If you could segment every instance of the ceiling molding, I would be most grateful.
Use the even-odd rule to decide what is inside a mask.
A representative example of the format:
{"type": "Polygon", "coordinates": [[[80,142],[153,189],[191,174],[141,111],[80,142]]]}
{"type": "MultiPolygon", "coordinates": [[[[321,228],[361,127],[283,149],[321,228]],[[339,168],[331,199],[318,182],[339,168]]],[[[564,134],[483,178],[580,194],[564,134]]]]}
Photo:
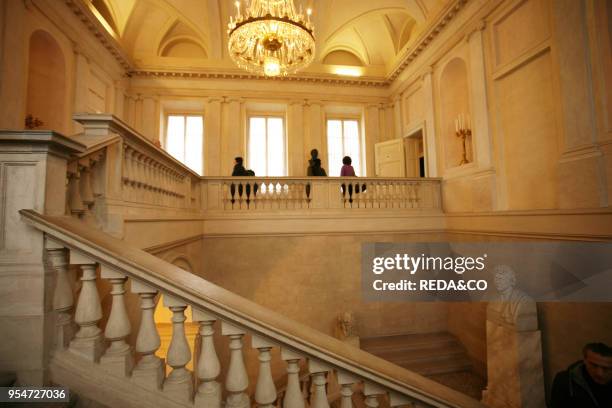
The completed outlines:
{"type": "Polygon", "coordinates": [[[132,76],[147,77],[181,78],[196,79],[241,79],[267,81],[283,81],[338,85],[351,86],[378,87],[388,87],[389,83],[383,79],[369,78],[350,78],[327,75],[308,75],[277,77],[266,77],[241,71],[187,71],[153,70],[140,69],[129,72],[132,76]]]}
{"type": "Polygon", "coordinates": [[[391,84],[406,68],[412,61],[416,59],[431,42],[436,38],[446,25],[450,23],[457,14],[469,0],[456,0],[449,3],[439,14],[434,23],[427,29],[422,32],[416,42],[405,51],[399,62],[387,78],[388,83],[391,84]]]}
{"type": "Polygon", "coordinates": [[[81,21],[85,24],[88,29],[114,57],[125,70],[128,75],[160,77],[194,78],[217,79],[242,79],[332,84],[348,86],[381,87],[389,87],[397,78],[428,46],[453,19],[469,0],[455,0],[450,2],[440,11],[432,24],[421,33],[413,45],[406,50],[390,74],[385,78],[349,78],[332,76],[323,74],[311,75],[290,76],[277,78],[268,78],[243,72],[233,71],[179,71],[143,69],[137,68],[123,50],[117,39],[112,36],[97,19],[87,5],[81,0],[64,0],[66,4],[81,21]]]}
{"type": "Polygon", "coordinates": [[[107,49],[120,65],[127,73],[134,69],[133,63],[123,50],[118,41],[108,32],[89,8],[82,0],[64,0],[65,3],[101,44],[107,49]]]}

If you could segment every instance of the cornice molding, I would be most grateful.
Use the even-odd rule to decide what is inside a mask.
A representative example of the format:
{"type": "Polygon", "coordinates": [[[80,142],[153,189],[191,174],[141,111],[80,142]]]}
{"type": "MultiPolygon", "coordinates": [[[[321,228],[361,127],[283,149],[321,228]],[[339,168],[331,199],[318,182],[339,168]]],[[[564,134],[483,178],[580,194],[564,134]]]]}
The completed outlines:
{"type": "Polygon", "coordinates": [[[385,78],[364,77],[360,78],[347,78],[321,74],[316,74],[270,78],[240,71],[176,71],[157,69],[137,68],[125,53],[116,39],[110,34],[106,30],[82,0],[63,0],[66,4],[88,29],[113,56],[126,72],[128,76],[167,78],[209,79],[243,79],[263,81],[283,81],[344,86],[355,86],[381,88],[388,88],[398,77],[429,45],[453,19],[469,0],[456,0],[447,5],[438,15],[433,24],[423,32],[414,44],[406,50],[390,74],[385,78]]]}
{"type": "Polygon", "coordinates": [[[77,0],[64,0],[66,4],[75,15],[80,19],[90,32],[110,53],[128,74],[135,68],[133,64],[125,53],[116,39],[106,31],[106,30],[83,1],[77,0]]]}
{"type": "Polygon", "coordinates": [[[168,78],[205,79],[229,79],[227,80],[242,79],[264,81],[277,81],[300,82],[318,84],[328,84],[350,86],[379,87],[386,87],[390,84],[383,79],[365,78],[355,79],[324,75],[308,75],[280,77],[271,78],[240,71],[179,71],[159,70],[135,69],[129,73],[134,76],[145,77],[168,78]]]}

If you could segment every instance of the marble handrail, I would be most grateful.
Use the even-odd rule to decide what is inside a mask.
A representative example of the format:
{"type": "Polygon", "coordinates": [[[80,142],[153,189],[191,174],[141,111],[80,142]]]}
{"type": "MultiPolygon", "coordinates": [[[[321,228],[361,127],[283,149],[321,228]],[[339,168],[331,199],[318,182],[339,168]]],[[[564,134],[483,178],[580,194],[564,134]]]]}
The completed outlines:
{"type": "Polygon", "coordinates": [[[345,209],[402,209],[425,210],[441,210],[441,178],[424,178],[314,177],[201,177],[205,199],[205,209],[211,211],[256,211],[289,210],[345,209]]]}
{"type": "Polygon", "coordinates": [[[485,407],[480,402],[356,348],[347,347],[344,343],[285,317],[213,284],[111,236],[100,232],[73,218],[42,215],[32,210],[21,210],[20,214],[25,222],[44,233],[47,251],[56,272],[61,292],[54,297],[54,307],[63,319],[58,319],[57,336],[60,348],[66,348],[75,355],[103,365],[139,385],[189,405],[211,407],[220,405],[219,363],[211,338],[212,322],[221,320],[222,334],[229,337],[231,352],[225,387],[228,392],[226,406],[250,407],[250,398],[245,392],[248,383],[242,351],[244,334],[252,335],[252,347],[258,349],[260,363],[255,398],[258,406],[273,407],[276,395],[270,371],[270,349],[280,346],[282,358],[288,363],[289,386],[283,401],[285,407],[300,407],[304,405],[295,376],[298,360],[307,359],[314,390],[310,398],[310,407],[328,407],[325,385],[328,373],[337,373],[339,385],[347,389],[350,384],[364,382],[365,406],[377,407],[379,395],[388,395],[391,407],[485,407]],[[172,312],[173,335],[166,363],[173,368],[168,377],[164,377],[162,363],[154,354],[159,344],[152,313],[154,295],[159,292],[164,293],[165,304],[172,312]],[[142,317],[135,348],[142,357],[134,368],[134,358],[126,341],[131,329],[123,301],[126,279],[131,280],[131,290],[141,297],[142,317]],[[197,371],[198,389],[194,391],[191,374],[185,367],[191,358],[184,332],[185,310],[188,306],[192,308],[193,320],[199,323],[202,342],[197,371]],[[102,317],[95,283],[97,267],[103,280],[108,278],[112,285],[113,302],[104,335],[111,344],[105,351],[98,323],[102,317]],[[74,319],[79,331],[72,338],[69,312],[74,306],[70,291],[66,290],[66,251],[70,251],[70,263],[82,265],[82,289],[77,301],[74,319]]]}

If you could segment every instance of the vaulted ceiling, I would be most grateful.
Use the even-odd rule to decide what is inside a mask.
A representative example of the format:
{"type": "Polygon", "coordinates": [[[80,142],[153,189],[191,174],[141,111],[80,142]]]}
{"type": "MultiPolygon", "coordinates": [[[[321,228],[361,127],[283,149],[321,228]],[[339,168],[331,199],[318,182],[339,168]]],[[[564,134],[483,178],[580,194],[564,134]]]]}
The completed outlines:
{"type": "MultiPolygon", "coordinates": [[[[235,0],[90,0],[93,12],[117,41],[139,70],[219,70],[236,69],[227,53],[227,24],[231,15],[235,13],[235,0]]],[[[448,0],[295,0],[296,6],[312,7],[317,49],[315,62],[303,72],[313,74],[360,75],[370,77],[385,77],[395,65],[403,50],[412,43],[448,0]]]]}

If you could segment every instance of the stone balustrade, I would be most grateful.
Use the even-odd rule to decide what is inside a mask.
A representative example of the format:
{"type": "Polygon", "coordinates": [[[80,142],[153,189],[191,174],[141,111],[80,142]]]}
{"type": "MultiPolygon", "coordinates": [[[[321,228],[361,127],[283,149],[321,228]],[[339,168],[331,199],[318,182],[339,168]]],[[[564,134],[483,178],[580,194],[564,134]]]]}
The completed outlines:
{"type": "MultiPolygon", "coordinates": [[[[328,384],[332,381],[341,387],[341,407],[353,407],[353,385],[361,384],[362,405],[374,408],[380,405],[394,407],[483,407],[479,402],[418,375],[357,349],[348,349],[344,343],[277,314],[149,254],[126,245],[123,241],[95,230],[72,218],[41,215],[31,210],[20,210],[21,218],[43,234],[52,275],[58,276],[52,305],[57,313],[54,360],[74,359],[87,369],[101,372],[127,383],[131,394],[140,392],[156,401],[155,406],[216,407],[257,407],[318,408],[329,407],[328,384]],[[172,337],[165,361],[155,355],[161,343],[153,313],[157,294],[163,294],[163,306],[171,311],[172,337]],[[280,349],[280,358],[286,362],[287,385],[280,401],[271,367],[272,349],[280,349]],[[249,380],[244,353],[247,346],[257,350],[259,363],[254,393],[249,395],[249,380]],[[212,338],[216,329],[229,339],[229,354],[225,378],[221,378],[222,366],[212,338]],[[192,356],[185,332],[185,322],[188,316],[199,325],[200,342],[192,356]],[[126,290],[140,297],[140,317],[138,325],[133,325],[126,309],[126,290]],[[112,289],[110,311],[102,312],[98,290],[100,280],[107,280],[112,289]],[[73,296],[67,272],[67,265],[79,265],[81,289],[77,298],[73,296]],[[311,387],[305,391],[300,387],[299,364],[305,360],[311,387]],[[135,344],[128,343],[132,330],[137,332],[135,344]],[[195,373],[186,367],[193,359],[195,373]]],[[[78,388],[80,382],[65,385],[78,388]]]]}
{"type": "Polygon", "coordinates": [[[102,114],[78,114],[73,118],[84,126],[84,133],[75,139],[87,146],[87,150],[68,162],[68,212],[72,215],[81,218],[96,218],[95,204],[100,201],[107,212],[109,206],[144,206],[149,208],[176,209],[196,211],[201,208],[199,175],[155,145],[114,116],[102,114]]]}
{"type": "Polygon", "coordinates": [[[398,178],[367,178],[309,177],[305,178],[285,177],[202,177],[202,186],[206,198],[205,209],[209,211],[262,211],[287,210],[359,209],[441,210],[440,179],[398,178]]]}

